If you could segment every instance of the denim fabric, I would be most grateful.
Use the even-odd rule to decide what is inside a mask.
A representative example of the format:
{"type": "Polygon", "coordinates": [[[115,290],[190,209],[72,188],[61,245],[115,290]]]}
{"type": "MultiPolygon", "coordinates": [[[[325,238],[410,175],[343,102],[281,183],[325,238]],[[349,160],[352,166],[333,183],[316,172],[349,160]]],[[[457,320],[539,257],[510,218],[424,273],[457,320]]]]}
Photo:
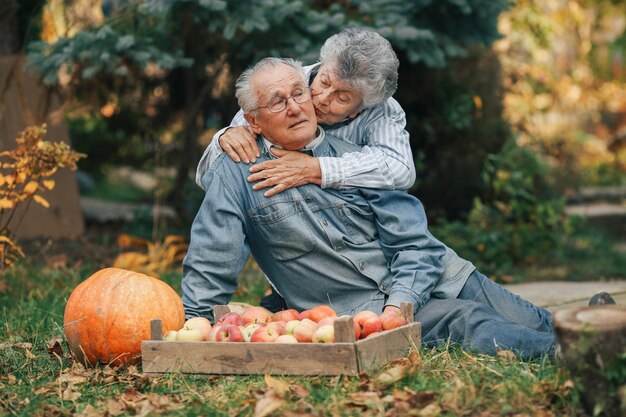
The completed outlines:
{"type": "MultiPolygon", "coordinates": [[[[234,162],[223,153],[202,178],[206,195],[192,226],[190,246],[183,264],[183,301],[187,317],[198,316],[212,317],[213,306],[228,303],[237,286],[237,277],[251,252],[275,289],[285,298],[286,305],[301,311],[322,303],[332,306],[338,314],[351,314],[366,309],[380,313],[385,305],[398,305],[405,301],[413,302],[417,311],[433,295],[440,297],[456,297],[474,267],[468,262],[461,259],[428,232],[425,213],[419,200],[403,191],[366,189],[333,190],[310,185],[293,188],[271,197],[264,197],[263,190],[255,191],[247,181],[249,165],[234,162]]],[[[355,150],[356,146],[328,135],[313,152],[315,156],[336,156],[355,150]]],[[[262,154],[258,162],[274,157],[260,138],[259,145],[262,154]]]]}
{"type": "Polygon", "coordinates": [[[523,359],[535,358],[553,352],[556,346],[556,338],[552,325],[551,314],[546,310],[535,306],[490,280],[476,270],[470,276],[457,299],[443,299],[431,298],[422,309],[416,313],[415,320],[422,322],[423,342],[428,345],[433,346],[450,341],[461,344],[464,348],[480,353],[493,354],[500,350],[513,350],[523,359]]]}

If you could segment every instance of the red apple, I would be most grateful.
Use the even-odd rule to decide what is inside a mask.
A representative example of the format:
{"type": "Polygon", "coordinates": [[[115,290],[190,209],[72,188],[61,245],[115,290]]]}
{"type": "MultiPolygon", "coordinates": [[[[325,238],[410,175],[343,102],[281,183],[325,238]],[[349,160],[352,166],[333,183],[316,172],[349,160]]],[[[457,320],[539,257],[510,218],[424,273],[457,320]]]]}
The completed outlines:
{"type": "Polygon", "coordinates": [[[280,335],[278,331],[268,325],[263,327],[258,328],[252,335],[249,342],[274,342],[280,335]]]}
{"type": "Polygon", "coordinates": [[[299,317],[299,313],[294,309],[288,309],[286,310],[278,311],[272,315],[272,321],[283,321],[288,322],[292,320],[297,320],[299,317]]]}
{"type": "Polygon", "coordinates": [[[298,343],[298,341],[293,335],[283,334],[284,335],[281,335],[273,342],[278,343],[298,343]]]}
{"type": "Polygon", "coordinates": [[[406,324],[406,321],[399,310],[391,309],[386,309],[380,316],[382,324],[382,330],[390,330],[395,328],[400,327],[406,324]]]}
{"type": "Polygon", "coordinates": [[[306,318],[311,320],[317,323],[324,318],[330,316],[336,316],[336,312],[330,307],[325,305],[319,305],[311,309],[301,312],[299,316],[300,320],[306,318]]]}
{"type": "Polygon", "coordinates": [[[195,329],[200,331],[203,336],[203,340],[208,340],[208,335],[212,327],[210,322],[207,318],[203,317],[194,317],[189,319],[184,323],[183,328],[190,329],[195,329]]]}
{"type": "Polygon", "coordinates": [[[317,323],[309,319],[305,319],[301,320],[299,324],[294,328],[294,332],[293,334],[296,339],[301,343],[306,342],[312,342],[312,336],[315,331],[318,327],[317,323]]]}
{"type": "Polygon", "coordinates": [[[231,324],[237,326],[244,325],[246,324],[243,319],[239,314],[233,312],[229,312],[220,318],[216,323],[216,325],[221,324],[231,324]]]}
{"type": "Polygon", "coordinates": [[[380,317],[375,313],[371,311],[365,310],[364,311],[358,312],[353,318],[360,327],[360,337],[361,339],[365,338],[374,333],[382,331],[382,321],[380,317]]]}
{"type": "Polygon", "coordinates": [[[266,325],[262,323],[252,323],[248,325],[247,325],[242,332],[243,333],[243,337],[245,342],[250,342],[250,339],[252,335],[257,329],[262,327],[266,325]]]}
{"type": "Polygon", "coordinates": [[[221,325],[215,336],[215,341],[220,342],[242,342],[244,341],[242,333],[238,326],[231,324],[225,324],[221,325]]]}
{"type": "Polygon", "coordinates": [[[285,330],[286,322],[282,321],[273,321],[269,323],[266,325],[279,333],[279,335],[285,334],[285,330]]]}
{"type": "Polygon", "coordinates": [[[176,341],[203,341],[204,336],[200,330],[194,329],[190,329],[182,328],[177,332],[176,337],[176,341]]]}
{"type": "Polygon", "coordinates": [[[215,342],[216,340],[216,335],[222,326],[222,324],[215,324],[210,330],[206,340],[211,342],[215,342]]]}
{"type": "Polygon", "coordinates": [[[335,343],[335,334],[333,325],[324,325],[319,327],[313,334],[312,337],[312,343],[335,343]]]}
{"type": "Polygon", "coordinates": [[[268,310],[263,307],[258,306],[254,306],[247,309],[242,315],[243,320],[246,325],[253,323],[268,323],[272,321],[272,313],[268,310]]]}

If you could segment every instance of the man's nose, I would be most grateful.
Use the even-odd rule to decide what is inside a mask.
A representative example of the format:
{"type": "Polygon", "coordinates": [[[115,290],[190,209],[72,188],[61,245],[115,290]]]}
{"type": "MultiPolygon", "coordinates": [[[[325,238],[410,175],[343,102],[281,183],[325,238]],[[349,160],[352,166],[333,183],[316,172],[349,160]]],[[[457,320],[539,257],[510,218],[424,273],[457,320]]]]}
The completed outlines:
{"type": "Polygon", "coordinates": [[[301,106],[297,103],[293,97],[291,97],[287,99],[287,112],[290,114],[297,114],[301,112],[302,110],[301,106]]]}

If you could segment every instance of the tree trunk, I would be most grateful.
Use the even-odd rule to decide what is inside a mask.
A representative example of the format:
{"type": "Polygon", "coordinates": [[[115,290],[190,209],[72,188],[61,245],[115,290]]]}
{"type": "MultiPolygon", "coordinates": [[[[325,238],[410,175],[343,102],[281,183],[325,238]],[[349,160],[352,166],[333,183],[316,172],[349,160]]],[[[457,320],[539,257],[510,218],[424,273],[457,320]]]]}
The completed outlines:
{"type": "Polygon", "coordinates": [[[0,55],[14,55],[20,50],[21,44],[19,36],[17,15],[14,0],[0,0],[0,28],[2,28],[0,31],[0,55]]]}
{"type": "Polygon", "coordinates": [[[561,346],[564,363],[576,380],[585,411],[591,416],[626,416],[626,306],[602,305],[600,306],[570,308],[557,311],[553,317],[554,326],[561,346]]]}

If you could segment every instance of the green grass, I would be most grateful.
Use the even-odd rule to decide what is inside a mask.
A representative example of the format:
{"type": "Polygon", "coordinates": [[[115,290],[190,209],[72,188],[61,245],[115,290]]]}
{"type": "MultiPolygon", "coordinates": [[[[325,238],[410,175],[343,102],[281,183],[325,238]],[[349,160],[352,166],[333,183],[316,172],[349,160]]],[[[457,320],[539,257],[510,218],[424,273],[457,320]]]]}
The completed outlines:
{"type": "MultiPolygon", "coordinates": [[[[0,416],[123,416],[146,415],[181,416],[252,416],[263,407],[276,408],[270,415],[337,416],[405,416],[412,410],[422,416],[500,415],[573,416],[579,412],[579,400],[564,369],[548,361],[520,362],[509,358],[472,355],[453,347],[423,350],[409,360],[390,366],[390,373],[399,372],[403,377],[396,381],[385,379],[384,369],[357,377],[302,377],[226,376],[198,377],[176,374],[153,377],[142,376],[140,366],[120,370],[103,367],[85,370],[73,361],[64,343],[61,360],[47,353],[49,341],[62,336],[63,313],[66,300],[75,286],[95,271],[87,265],[62,269],[51,269],[29,260],[0,275],[0,343],[6,344],[0,351],[0,416]],[[32,347],[5,346],[28,342],[32,347]]],[[[265,289],[261,273],[252,266],[242,274],[236,300],[257,304],[265,289]]],[[[170,272],[161,277],[180,293],[180,273],[170,272]]]]}

